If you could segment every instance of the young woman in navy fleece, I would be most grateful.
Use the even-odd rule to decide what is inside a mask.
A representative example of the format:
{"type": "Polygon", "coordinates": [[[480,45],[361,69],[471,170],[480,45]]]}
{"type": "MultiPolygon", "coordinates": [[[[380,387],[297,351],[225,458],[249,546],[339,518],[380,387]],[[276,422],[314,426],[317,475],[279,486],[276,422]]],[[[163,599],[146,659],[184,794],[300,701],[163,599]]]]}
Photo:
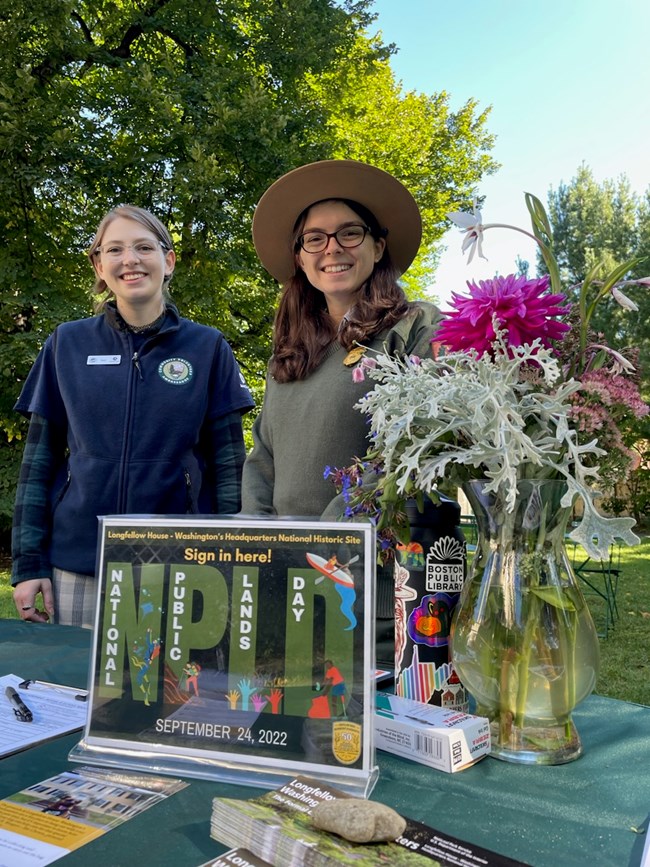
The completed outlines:
{"type": "Polygon", "coordinates": [[[245,456],[241,417],[254,403],[228,343],[219,331],[182,318],[171,301],[167,287],[176,266],[172,241],[165,227],[150,212],[128,205],[109,211],[100,224],[88,253],[95,272],[98,316],[60,324],[46,341],[24,385],[15,409],[29,417],[30,423],[17,492],[12,539],[14,600],[21,619],[93,627],[97,582],[94,574],[98,515],[132,513],[167,514],[200,513],[236,513],[240,507],[241,470],[245,456]]]}

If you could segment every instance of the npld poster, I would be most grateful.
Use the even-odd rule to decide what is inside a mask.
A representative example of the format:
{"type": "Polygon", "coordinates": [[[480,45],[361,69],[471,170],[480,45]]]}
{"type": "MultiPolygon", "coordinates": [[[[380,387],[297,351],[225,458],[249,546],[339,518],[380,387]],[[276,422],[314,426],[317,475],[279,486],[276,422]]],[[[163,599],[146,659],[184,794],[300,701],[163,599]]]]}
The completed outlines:
{"type": "Polygon", "coordinates": [[[368,524],[270,520],[123,516],[101,518],[98,566],[100,585],[90,687],[90,711],[83,740],[70,756],[75,760],[143,767],[155,756],[158,770],[220,778],[225,768],[254,784],[260,772],[288,774],[300,771],[365,787],[373,772],[372,726],[374,669],[373,637],[374,529],[368,524]]]}

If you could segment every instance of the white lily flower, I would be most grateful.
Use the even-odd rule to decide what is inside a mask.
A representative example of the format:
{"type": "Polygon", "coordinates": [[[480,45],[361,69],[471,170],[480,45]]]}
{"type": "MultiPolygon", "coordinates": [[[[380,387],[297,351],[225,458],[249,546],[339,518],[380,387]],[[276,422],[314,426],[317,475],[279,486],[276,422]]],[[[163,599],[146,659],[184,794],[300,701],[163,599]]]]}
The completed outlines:
{"type": "Polygon", "coordinates": [[[469,250],[468,264],[471,263],[475,253],[478,252],[478,256],[487,260],[483,253],[482,248],[483,228],[481,211],[474,204],[472,213],[464,212],[451,212],[447,214],[447,218],[461,229],[466,234],[461,249],[463,253],[469,250]]]}
{"type": "Polygon", "coordinates": [[[611,290],[611,294],[620,306],[626,310],[634,312],[638,312],[639,309],[636,303],[634,302],[619,289],[614,286],[611,290]]]}
{"type": "Polygon", "coordinates": [[[613,373],[617,374],[622,373],[632,373],[635,371],[635,367],[620,353],[608,346],[597,344],[592,344],[593,348],[602,350],[612,357],[615,363],[613,370],[613,373]]]}

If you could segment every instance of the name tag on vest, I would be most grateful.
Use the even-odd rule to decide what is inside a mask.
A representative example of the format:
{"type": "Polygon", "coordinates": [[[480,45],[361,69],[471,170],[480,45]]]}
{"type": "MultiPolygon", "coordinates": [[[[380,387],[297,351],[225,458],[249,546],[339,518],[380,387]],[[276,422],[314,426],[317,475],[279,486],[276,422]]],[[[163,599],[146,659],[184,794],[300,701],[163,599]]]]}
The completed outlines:
{"type": "Polygon", "coordinates": [[[89,355],[87,358],[87,365],[117,365],[121,363],[121,355],[89,355]]]}

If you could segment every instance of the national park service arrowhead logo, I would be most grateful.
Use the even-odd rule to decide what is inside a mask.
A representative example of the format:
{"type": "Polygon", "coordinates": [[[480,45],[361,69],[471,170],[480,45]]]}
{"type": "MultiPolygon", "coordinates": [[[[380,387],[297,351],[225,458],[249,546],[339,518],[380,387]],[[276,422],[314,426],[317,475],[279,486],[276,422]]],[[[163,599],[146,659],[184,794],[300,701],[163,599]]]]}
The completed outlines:
{"type": "Polygon", "coordinates": [[[361,754],[362,739],[361,735],[362,731],[361,725],[347,721],[337,721],[333,723],[332,732],[332,751],[335,758],[342,764],[350,765],[356,762],[359,758],[361,754]]]}
{"type": "Polygon", "coordinates": [[[189,383],[193,376],[193,368],[191,363],[181,358],[171,358],[161,362],[158,368],[158,372],[161,378],[166,382],[175,385],[183,385],[189,383]]]}

